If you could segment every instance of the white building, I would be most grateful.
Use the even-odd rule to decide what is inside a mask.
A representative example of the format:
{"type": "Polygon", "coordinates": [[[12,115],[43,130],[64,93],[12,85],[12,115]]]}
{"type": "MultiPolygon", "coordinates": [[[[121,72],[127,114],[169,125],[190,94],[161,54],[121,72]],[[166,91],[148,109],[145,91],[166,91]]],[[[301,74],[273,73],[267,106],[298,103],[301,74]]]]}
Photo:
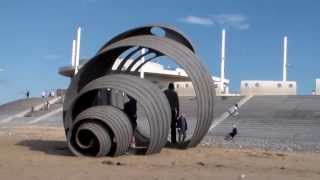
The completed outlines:
{"type": "Polygon", "coordinates": [[[296,95],[297,93],[297,85],[295,81],[271,81],[251,80],[242,80],[240,86],[240,94],[243,95],[296,95]]]}
{"type": "MultiPolygon", "coordinates": [[[[192,83],[186,72],[180,68],[167,68],[163,65],[159,63],[153,62],[147,62],[139,71],[140,77],[150,80],[153,83],[158,85],[162,89],[166,89],[171,81],[174,83],[176,90],[180,96],[195,96],[195,94],[192,83]]],[[[73,77],[77,72],[87,61],[80,61],[79,59],[81,28],[78,28],[77,33],[77,39],[73,40],[72,47],[72,55],[71,66],[63,67],[59,68],[59,74],[69,77],[73,77]]],[[[212,83],[214,84],[215,90],[217,95],[229,95],[229,87],[230,81],[225,78],[224,68],[225,54],[225,30],[223,30],[222,35],[222,41],[221,64],[221,77],[212,76],[212,83]]],[[[117,59],[112,68],[112,70],[116,70],[121,63],[122,59],[117,59]]],[[[122,70],[126,70],[130,65],[133,60],[130,59],[123,65],[122,70]]],[[[134,70],[142,63],[145,62],[143,58],[137,62],[131,69],[134,70]]],[[[144,54],[144,49],[143,48],[141,54],[144,54]]]]}
{"type": "Polygon", "coordinates": [[[314,94],[315,95],[320,95],[320,79],[316,79],[316,88],[314,94]]]}
{"type": "MultiPolygon", "coordinates": [[[[287,39],[286,35],[284,38],[283,67],[283,81],[273,80],[268,81],[260,80],[242,80],[240,86],[240,94],[230,94],[229,88],[230,80],[225,78],[225,66],[226,54],[225,50],[226,40],[226,32],[223,28],[222,32],[221,45],[221,56],[220,77],[212,76],[212,82],[214,85],[217,96],[251,95],[297,95],[297,83],[294,81],[287,81],[287,39]]],[[[147,79],[156,84],[162,89],[166,89],[169,83],[173,82],[177,91],[180,96],[195,96],[194,89],[190,79],[184,70],[180,68],[167,68],[162,64],[154,62],[147,62],[136,74],[143,78],[147,79]]],[[[59,73],[64,76],[73,77],[85,62],[79,61],[81,28],[78,28],[76,38],[72,44],[72,60],[71,66],[59,68],[59,73]]],[[[316,79],[316,94],[320,95],[320,79],[316,79]]],[[[135,70],[144,61],[143,57],[130,69],[135,70]]],[[[123,59],[117,59],[112,69],[116,70],[123,59]]],[[[123,70],[127,69],[133,60],[128,59],[122,68],[123,70]]],[[[144,54],[144,49],[142,49],[142,54],[144,54]]]]}
{"type": "Polygon", "coordinates": [[[281,81],[273,81],[253,80],[245,80],[241,81],[240,86],[240,95],[296,95],[297,93],[297,85],[296,81],[288,81],[287,78],[287,66],[288,68],[287,61],[287,38],[285,35],[284,39],[284,43],[283,64],[283,80],[281,81]]]}
{"type": "MultiPolygon", "coordinates": [[[[163,90],[167,88],[169,83],[172,82],[174,83],[177,93],[181,96],[195,96],[192,83],[186,72],[180,68],[167,68],[163,65],[158,63],[152,62],[148,62],[142,68],[138,75],[143,73],[143,78],[150,80],[152,83],[157,84],[159,88],[163,90]]],[[[64,76],[73,77],[75,70],[75,66],[69,66],[60,68],[59,73],[64,76]]],[[[220,78],[218,77],[212,76],[212,83],[214,84],[217,95],[222,95],[220,91],[220,78]]],[[[224,79],[224,85],[225,90],[223,95],[229,95],[229,85],[230,81],[228,79],[224,79]]],[[[112,68],[114,70],[116,70],[120,63],[121,63],[122,59],[117,59],[112,68]]],[[[126,70],[133,60],[129,59],[123,66],[123,70],[126,70]]],[[[140,65],[144,61],[138,61],[134,67],[133,65],[133,70],[140,65]]],[[[86,61],[82,61],[84,62],[79,64],[80,69],[86,61]]]]}

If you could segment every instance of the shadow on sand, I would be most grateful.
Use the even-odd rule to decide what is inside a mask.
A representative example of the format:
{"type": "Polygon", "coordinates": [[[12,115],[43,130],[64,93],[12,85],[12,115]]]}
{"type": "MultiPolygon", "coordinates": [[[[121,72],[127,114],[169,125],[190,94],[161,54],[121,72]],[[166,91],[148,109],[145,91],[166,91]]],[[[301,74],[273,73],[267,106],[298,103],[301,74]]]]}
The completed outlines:
{"type": "Polygon", "coordinates": [[[46,154],[64,156],[73,156],[67,145],[66,141],[48,140],[24,140],[19,142],[15,145],[28,147],[31,151],[38,151],[46,153],[46,154]]]}
{"type": "Polygon", "coordinates": [[[172,149],[182,149],[180,150],[187,149],[188,147],[189,142],[190,144],[190,140],[187,140],[187,141],[179,143],[171,144],[173,143],[167,142],[167,145],[166,143],[165,148],[172,149]]]}
{"type": "MultiPolygon", "coordinates": [[[[28,147],[31,151],[36,151],[43,152],[50,155],[69,156],[74,156],[68,147],[66,141],[48,140],[22,140],[15,145],[20,146],[28,147]]],[[[185,149],[187,148],[188,140],[187,142],[180,144],[172,144],[169,142],[166,144],[165,148],[174,149],[185,149]]],[[[136,155],[144,155],[146,152],[147,148],[142,146],[134,149],[129,149],[129,152],[136,155]]]]}

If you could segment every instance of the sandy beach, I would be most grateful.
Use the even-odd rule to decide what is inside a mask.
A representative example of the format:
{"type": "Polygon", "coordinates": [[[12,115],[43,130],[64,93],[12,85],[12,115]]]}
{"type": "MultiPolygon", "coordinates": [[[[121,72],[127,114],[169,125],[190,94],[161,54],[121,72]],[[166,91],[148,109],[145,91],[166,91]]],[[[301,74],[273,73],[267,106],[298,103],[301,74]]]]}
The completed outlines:
{"type": "Polygon", "coordinates": [[[0,169],[1,179],[10,179],[14,180],[29,179],[46,179],[50,180],[57,179],[88,179],[92,180],[97,179],[152,179],[156,180],[165,179],[177,179],[181,180],[194,179],[220,179],[224,180],[241,179],[257,179],[261,180],[268,179],[289,179],[293,180],[304,179],[312,179],[316,180],[320,179],[320,154],[301,152],[297,153],[262,151],[264,150],[235,150],[218,148],[198,147],[186,150],[177,150],[164,148],[160,154],[146,156],[134,155],[126,155],[114,158],[98,158],[76,157],[71,154],[66,144],[63,129],[61,128],[33,126],[22,126],[13,128],[0,130],[0,169]]]}

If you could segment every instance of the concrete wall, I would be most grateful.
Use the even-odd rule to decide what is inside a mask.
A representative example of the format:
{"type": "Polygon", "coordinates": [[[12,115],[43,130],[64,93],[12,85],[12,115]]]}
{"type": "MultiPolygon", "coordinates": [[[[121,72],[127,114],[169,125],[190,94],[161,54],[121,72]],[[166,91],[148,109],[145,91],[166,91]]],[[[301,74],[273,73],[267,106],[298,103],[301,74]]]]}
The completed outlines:
{"type": "MultiPolygon", "coordinates": [[[[188,81],[184,81],[186,82],[174,82],[175,88],[179,96],[195,96],[194,88],[193,87],[192,82],[188,81]]],[[[225,86],[225,90],[224,92],[220,92],[220,84],[219,82],[215,82],[213,81],[215,88],[216,95],[219,96],[229,95],[229,88],[227,83],[225,86]]]]}
{"type": "Polygon", "coordinates": [[[175,89],[179,96],[195,96],[194,88],[193,87],[192,82],[188,81],[186,82],[176,82],[174,83],[175,89]]]}
{"type": "Polygon", "coordinates": [[[251,80],[243,80],[245,81],[241,81],[240,88],[240,95],[289,95],[296,95],[297,93],[297,83],[294,81],[271,81],[251,80]]]}

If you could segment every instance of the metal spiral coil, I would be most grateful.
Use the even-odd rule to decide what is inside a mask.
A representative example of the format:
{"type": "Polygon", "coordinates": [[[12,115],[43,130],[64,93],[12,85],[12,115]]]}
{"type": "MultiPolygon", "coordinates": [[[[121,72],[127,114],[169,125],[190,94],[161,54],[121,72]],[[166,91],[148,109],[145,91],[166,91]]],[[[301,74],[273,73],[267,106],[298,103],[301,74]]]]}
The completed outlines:
{"type": "Polygon", "coordinates": [[[181,33],[171,27],[162,25],[149,25],[130,30],[118,35],[105,44],[97,53],[96,55],[85,64],[73,78],[67,91],[63,107],[63,119],[69,148],[75,155],[94,156],[117,156],[123,154],[128,150],[130,139],[133,135],[133,131],[129,119],[123,111],[123,105],[126,100],[126,95],[133,97],[138,103],[144,111],[149,131],[148,136],[137,128],[136,139],[145,143],[144,153],[149,154],[158,153],[166,145],[170,128],[171,118],[171,112],[169,103],[166,97],[159,87],[146,79],[142,79],[137,76],[139,71],[146,63],[160,57],[165,56],[175,61],[175,63],[185,70],[192,82],[196,96],[198,106],[197,111],[197,122],[192,136],[187,142],[179,146],[184,148],[197,146],[200,142],[207,132],[213,119],[213,114],[214,98],[215,94],[212,79],[207,70],[196,55],[193,47],[189,40],[181,33]],[[153,33],[153,29],[159,29],[164,32],[163,37],[153,33]],[[144,47],[145,53],[137,55],[144,47]],[[120,63],[116,64],[116,59],[121,59],[120,63]],[[139,60],[146,59],[143,63],[139,60]]]}

